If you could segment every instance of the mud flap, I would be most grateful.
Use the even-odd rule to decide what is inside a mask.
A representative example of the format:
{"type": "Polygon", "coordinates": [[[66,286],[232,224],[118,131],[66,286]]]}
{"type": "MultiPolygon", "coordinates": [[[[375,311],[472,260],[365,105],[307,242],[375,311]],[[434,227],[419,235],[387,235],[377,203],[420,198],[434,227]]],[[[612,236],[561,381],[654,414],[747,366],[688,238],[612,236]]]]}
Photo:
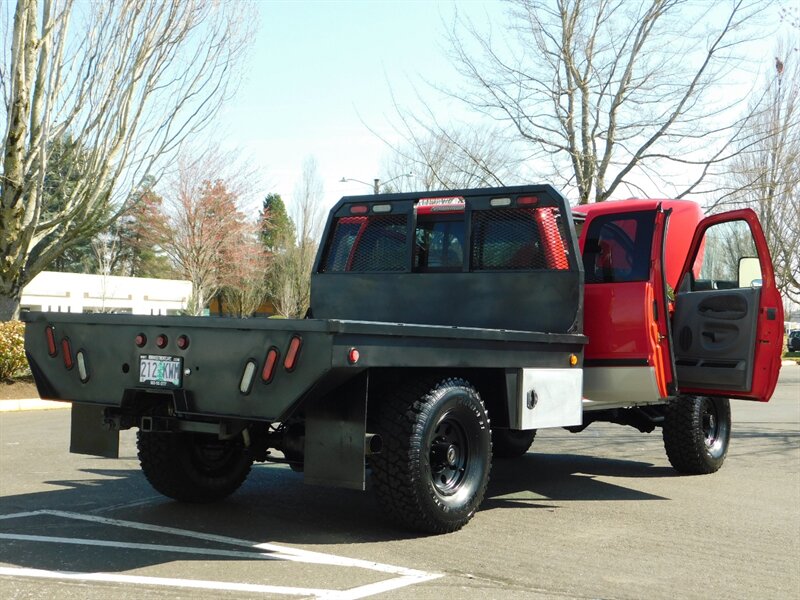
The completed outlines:
{"type": "Polygon", "coordinates": [[[330,394],[316,400],[306,409],[304,476],[304,482],[308,484],[330,486],[361,490],[365,490],[365,453],[366,413],[368,378],[365,373],[354,378],[330,394]]]}
{"type": "Polygon", "coordinates": [[[105,406],[77,403],[73,403],[71,411],[71,428],[70,453],[83,454],[111,458],[119,458],[119,430],[115,428],[108,429],[105,425],[105,406]]]}

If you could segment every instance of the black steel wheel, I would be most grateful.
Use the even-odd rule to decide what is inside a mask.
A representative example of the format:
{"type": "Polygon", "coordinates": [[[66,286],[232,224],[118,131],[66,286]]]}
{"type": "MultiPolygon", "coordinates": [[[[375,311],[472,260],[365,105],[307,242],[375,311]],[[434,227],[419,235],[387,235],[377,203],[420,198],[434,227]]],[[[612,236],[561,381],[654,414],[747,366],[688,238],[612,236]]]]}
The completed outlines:
{"type": "Polygon", "coordinates": [[[526,454],[533,442],[536,434],[536,430],[526,430],[496,429],[492,428],[492,452],[494,458],[504,458],[506,459],[517,458],[526,454]]]}
{"type": "Polygon", "coordinates": [[[666,452],[671,465],[679,472],[687,474],[706,474],[715,472],[721,468],[727,454],[731,430],[731,415],[729,399],[697,396],[680,396],[666,406],[662,433],[666,452]]]}
{"type": "Polygon", "coordinates": [[[218,440],[215,436],[191,433],[141,432],[137,433],[138,455],[143,473],[152,486],[161,494],[180,501],[201,503],[217,501],[230,495],[240,487],[248,475],[253,461],[249,453],[241,443],[231,440],[218,440]]]}
{"type": "Polygon", "coordinates": [[[436,383],[429,380],[408,383],[379,399],[377,425],[384,444],[381,453],[371,457],[372,475],[377,497],[388,514],[405,527],[429,533],[445,533],[460,529],[470,520],[482,501],[488,482],[491,465],[491,443],[489,419],[479,393],[467,382],[460,379],[448,379],[436,383]]]}

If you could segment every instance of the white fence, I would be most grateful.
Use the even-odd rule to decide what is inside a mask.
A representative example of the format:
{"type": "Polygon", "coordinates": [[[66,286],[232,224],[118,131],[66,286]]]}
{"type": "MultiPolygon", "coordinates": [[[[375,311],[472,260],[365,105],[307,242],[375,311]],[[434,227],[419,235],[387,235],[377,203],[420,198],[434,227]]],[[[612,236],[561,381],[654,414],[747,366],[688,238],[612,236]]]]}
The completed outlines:
{"type": "Polygon", "coordinates": [[[53,272],[41,272],[22,291],[21,310],[37,310],[63,312],[106,312],[154,315],[171,315],[185,309],[192,291],[191,282],[187,281],[53,272]]]}

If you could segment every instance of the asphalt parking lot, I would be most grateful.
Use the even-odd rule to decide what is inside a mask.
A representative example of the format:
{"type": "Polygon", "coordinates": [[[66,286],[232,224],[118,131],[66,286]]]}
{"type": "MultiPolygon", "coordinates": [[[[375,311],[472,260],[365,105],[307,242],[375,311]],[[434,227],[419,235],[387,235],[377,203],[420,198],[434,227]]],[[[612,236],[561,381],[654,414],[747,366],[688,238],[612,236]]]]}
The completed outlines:
{"type": "Polygon", "coordinates": [[[464,530],[444,536],[420,537],[392,527],[383,520],[372,494],[303,486],[301,476],[282,466],[259,465],[239,492],[223,503],[199,506],[181,505],[155,494],[139,471],[132,432],[125,432],[119,461],[69,455],[69,410],[0,412],[0,598],[363,598],[697,598],[800,598],[800,366],[784,367],[775,397],[767,406],[733,402],[733,440],[723,470],[711,476],[679,477],[668,465],[659,433],[647,434],[611,425],[595,425],[577,436],[561,430],[540,431],[531,453],[520,459],[496,463],[483,508],[464,530]]]}

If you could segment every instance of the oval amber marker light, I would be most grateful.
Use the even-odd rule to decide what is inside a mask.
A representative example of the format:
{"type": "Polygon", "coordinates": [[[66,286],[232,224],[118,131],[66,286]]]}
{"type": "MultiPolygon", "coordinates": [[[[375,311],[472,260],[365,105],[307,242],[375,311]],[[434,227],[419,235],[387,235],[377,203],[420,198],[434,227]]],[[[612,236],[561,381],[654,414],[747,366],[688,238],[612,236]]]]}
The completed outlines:
{"type": "Polygon", "coordinates": [[[569,362],[570,366],[576,366],[578,363],[578,357],[574,354],[570,354],[569,358],[569,362]]]}
{"type": "Polygon", "coordinates": [[[286,370],[291,372],[296,366],[300,349],[302,345],[302,338],[298,336],[294,336],[291,340],[287,351],[284,366],[286,370]]]}
{"type": "Polygon", "coordinates": [[[240,384],[239,390],[243,394],[248,394],[250,391],[256,371],[256,362],[251,359],[246,364],[240,384]]]}

